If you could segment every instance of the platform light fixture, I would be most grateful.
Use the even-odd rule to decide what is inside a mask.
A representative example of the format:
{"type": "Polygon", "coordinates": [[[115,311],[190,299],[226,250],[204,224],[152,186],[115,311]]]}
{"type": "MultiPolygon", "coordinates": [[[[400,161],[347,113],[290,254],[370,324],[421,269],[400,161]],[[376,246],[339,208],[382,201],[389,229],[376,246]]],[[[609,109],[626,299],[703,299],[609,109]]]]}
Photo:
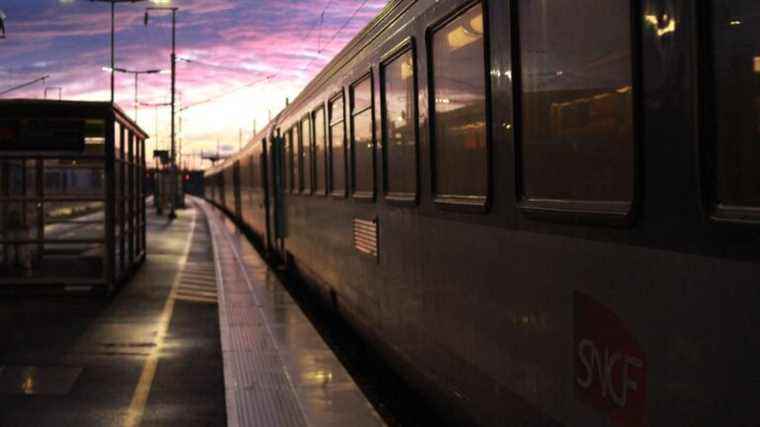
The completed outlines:
{"type": "Polygon", "coordinates": [[[134,77],[134,119],[136,123],[138,119],[138,76],[142,74],[165,74],[169,72],[169,70],[161,69],[133,70],[122,68],[117,67],[112,69],[111,67],[102,67],[103,71],[112,73],[117,72],[128,74],[132,74],[134,77]]]}

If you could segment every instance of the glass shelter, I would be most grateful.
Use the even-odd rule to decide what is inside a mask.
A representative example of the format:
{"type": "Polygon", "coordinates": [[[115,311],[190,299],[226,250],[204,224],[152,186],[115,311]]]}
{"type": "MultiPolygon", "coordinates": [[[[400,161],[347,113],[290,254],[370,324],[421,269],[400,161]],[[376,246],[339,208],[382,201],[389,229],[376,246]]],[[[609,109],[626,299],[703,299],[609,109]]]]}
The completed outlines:
{"type": "Polygon", "coordinates": [[[146,258],[146,221],[143,179],[145,172],[145,141],[148,135],[119,109],[109,103],[35,100],[0,100],[0,292],[38,289],[57,290],[68,292],[110,292],[130,277],[146,258]]]}

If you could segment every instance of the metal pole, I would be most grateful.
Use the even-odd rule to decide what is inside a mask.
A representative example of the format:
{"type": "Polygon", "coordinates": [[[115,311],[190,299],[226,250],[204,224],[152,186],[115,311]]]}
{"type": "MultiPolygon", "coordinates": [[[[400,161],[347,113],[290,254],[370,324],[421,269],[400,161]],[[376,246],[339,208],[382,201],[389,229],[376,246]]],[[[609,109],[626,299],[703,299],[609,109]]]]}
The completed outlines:
{"type": "Polygon", "coordinates": [[[177,184],[176,150],[175,131],[175,100],[176,78],[176,9],[172,9],[172,38],[171,71],[172,75],[171,82],[171,155],[172,159],[171,172],[171,181],[172,195],[171,206],[169,216],[170,219],[176,219],[177,184]]]}
{"type": "Polygon", "coordinates": [[[115,15],[115,2],[111,1],[111,36],[110,40],[111,58],[111,66],[110,64],[111,71],[110,88],[111,94],[110,101],[113,106],[114,102],[115,82],[115,15]]]}
{"type": "Polygon", "coordinates": [[[138,72],[134,72],[134,84],[135,98],[134,96],[135,123],[137,123],[138,119],[138,78],[139,74],[138,72]]]}

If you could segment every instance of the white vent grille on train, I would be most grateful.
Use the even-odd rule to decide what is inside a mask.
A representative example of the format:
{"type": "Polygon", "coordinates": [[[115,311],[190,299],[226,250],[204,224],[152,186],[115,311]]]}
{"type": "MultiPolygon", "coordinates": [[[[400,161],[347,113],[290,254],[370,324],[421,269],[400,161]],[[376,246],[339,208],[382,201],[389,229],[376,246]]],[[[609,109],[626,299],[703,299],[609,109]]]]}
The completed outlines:
{"type": "Polygon", "coordinates": [[[378,257],[378,228],[377,219],[371,220],[365,220],[354,218],[353,221],[353,233],[354,247],[360,252],[374,257],[378,257]]]}

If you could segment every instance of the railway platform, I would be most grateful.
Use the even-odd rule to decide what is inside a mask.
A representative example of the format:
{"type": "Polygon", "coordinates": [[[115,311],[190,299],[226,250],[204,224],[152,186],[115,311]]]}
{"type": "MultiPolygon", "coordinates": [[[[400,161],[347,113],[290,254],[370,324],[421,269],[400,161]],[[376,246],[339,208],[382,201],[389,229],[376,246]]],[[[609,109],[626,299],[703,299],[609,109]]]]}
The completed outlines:
{"type": "Polygon", "coordinates": [[[66,296],[0,298],[0,322],[6,326],[0,345],[0,426],[171,426],[357,426],[384,425],[381,418],[275,276],[244,237],[217,209],[198,199],[189,199],[188,209],[179,211],[179,218],[171,224],[151,213],[147,216],[148,257],[132,281],[112,297],[94,298],[66,296]]]}

